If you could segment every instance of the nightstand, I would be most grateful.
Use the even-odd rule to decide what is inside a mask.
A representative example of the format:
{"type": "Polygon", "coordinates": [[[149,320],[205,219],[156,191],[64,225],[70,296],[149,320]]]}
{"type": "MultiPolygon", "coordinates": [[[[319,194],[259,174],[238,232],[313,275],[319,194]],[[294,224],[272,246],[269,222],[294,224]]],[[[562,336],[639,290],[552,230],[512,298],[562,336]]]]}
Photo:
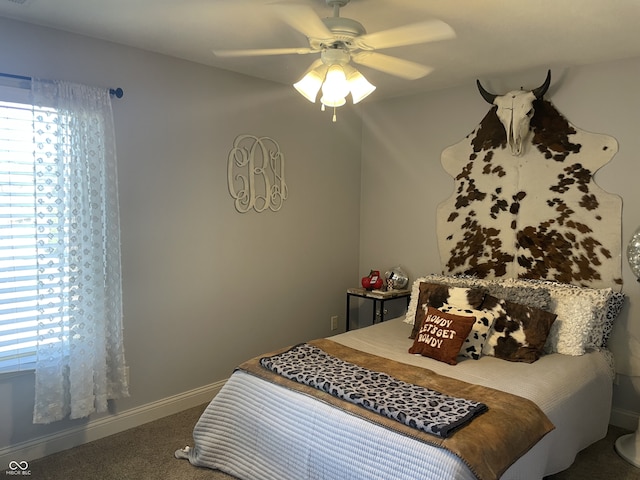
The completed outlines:
{"type": "Polygon", "coordinates": [[[396,300],[403,298],[406,300],[406,309],[409,306],[411,291],[410,289],[402,289],[386,291],[378,290],[367,290],[363,288],[347,288],[346,307],[346,330],[350,331],[350,309],[352,297],[359,297],[373,302],[373,312],[372,323],[375,324],[378,319],[380,323],[385,320],[384,316],[386,312],[385,309],[385,302],[396,300]]]}

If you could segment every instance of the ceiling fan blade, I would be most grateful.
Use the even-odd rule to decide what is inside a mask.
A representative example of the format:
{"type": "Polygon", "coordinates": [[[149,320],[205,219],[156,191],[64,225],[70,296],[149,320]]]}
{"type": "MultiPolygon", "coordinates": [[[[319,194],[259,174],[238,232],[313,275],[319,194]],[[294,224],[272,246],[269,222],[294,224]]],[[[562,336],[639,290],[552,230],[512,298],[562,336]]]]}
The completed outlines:
{"type": "Polygon", "coordinates": [[[333,35],[317,14],[309,5],[293,3],[272,3],[274,9],[278,14],[280,18],[290,26],[304,35],[308,38],[321,39],[332,39],[333,35]]]}
{"type": "Polygon", "coordinates": [[[219,57],[234,57],[257,56],[273,55],[294,54],[302,54],[317,53],[317,50],[306,47],[302,48],[284,48],[262,49],[225,50],[214,50],[213,53],[219,57]]]}
{"type": "Polygon", "coordinates": [[[414,80],[425,76],[434,70],[430,67],[410,61],[374,52],[366,51],[362,51],[351,55],[354,62],[389,74],[410,80],[414,80]]]}
{"type": "Polygon", "coordinates": [[[439,20],[430,20],[426,21],[364,35],[356,38],[357,45],[362,49],[367,50],[380,49],[410,45],[455,38],[456,35],[453,29],[447,24],[439,20]]]}

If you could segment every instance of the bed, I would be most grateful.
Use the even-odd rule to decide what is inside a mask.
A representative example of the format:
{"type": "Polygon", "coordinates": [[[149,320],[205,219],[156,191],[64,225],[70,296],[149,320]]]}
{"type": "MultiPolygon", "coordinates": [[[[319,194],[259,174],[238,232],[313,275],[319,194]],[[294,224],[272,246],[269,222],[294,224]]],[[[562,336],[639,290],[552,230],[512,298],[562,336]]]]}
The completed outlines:
{"type": "Polygon", "coordinates": [[[438,380],[487,389],[489,408],[456,429],[444,440],[423,432],[420,436],[388,426],[393,420],[378,421],[378,412],[360,414],[365,409],[341,399],[328,400],[311,392],[314,387],[291,385],[301,383],[276,373],[263,374],[265,360],[276,358],[289,348],[253,359],[252,367],[240,366],[205,410],[194,429],[194,446],[175,451],[178,458],[187,458],[193,465],[221,470],[243,480],[360,479],[540,479],[570,467],[578,452],[606,435],[611,407],[613,371],[611,354],[605,349],[608,335],[625,297],[611,289],[596,289],[539,281],[513,280],[484,280],[461,276],[429,275],[415,279],[408,315],[318,341],[318,345],[352,353],[352,358],[370,355],[376,368],[390,363],[410,372],[408,378],[424,378],[424,371],[438,380]],[[425,352],[409,353],[424,336],[430,309],[435,309],[444,317],[474,312],[472,326],[459,349],[449,360],[425,352]],[[529,437],[514,416],[514,427],[472,437],[473,428],[496,420],[492,392],[501,392],[515,400],[531,403],[550,426],[529,437]],[[504,434],[507,443],[523,440],[525,447],[494,464],[484,458],[504,434]],[[546,334],[540,344],[540,328],[531,326],[532,310],[554,320],[545,324],[546,334]],[[446,445],[456,439],[473,438],[469,455],[446,445]],[[481,313],[494,312],[492,326],[480,325],[481,313]],[[499,324],[506,319],[510,325],[499,324]]]}
{"type": "Polygon", "coordinates": [[[593,181],[593,174],[614,157],[618,147],[614,137],[582,131],[568,122],[543,95],[550,83],[550,71],[543,88],[525,95],[522,124],[531,130],[516,153],[507,147],[507,135],[501,119],[515,117],[497,112],[498,104],[513,105],[516,91],[499,98],[490,95],[493,106],[475,130],[442,152],[441,165],[454,181],[453,194],[437,206],[435,225],[442,273],[415,278],[406,316],[361,329],[269,353],[240,365],[203,413],[194,430],[194,447],[177,450],[176,455],[198,466],[221,470],[243,480],[362,479],[538,480],[568,468],[579,451],[605,436],[612,407],[613,358],[605,346],[623,302],[621,264],[621,197],[606,192],[593,181]]]}

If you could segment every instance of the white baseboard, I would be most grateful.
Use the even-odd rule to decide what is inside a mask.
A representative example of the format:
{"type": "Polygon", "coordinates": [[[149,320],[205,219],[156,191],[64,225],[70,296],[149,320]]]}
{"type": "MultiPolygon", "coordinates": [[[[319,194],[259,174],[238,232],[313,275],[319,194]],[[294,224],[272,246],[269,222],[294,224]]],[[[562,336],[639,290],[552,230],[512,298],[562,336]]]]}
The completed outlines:
{"type": "Polygon", "coordinates": [[[634,431],[638,428],[639,422],[640,413],[618,408],[613,408],[611,414],[609,423],[615,426],[623,428],[634,431]]]}
{"type": "Polygon", "coordinates": [[[90,421],[85,425],[65,430],[57,433],[36,438],[25,442],[0,449],[0,470],[13,461],[30,461],[120,432],[208,402],[218,393],[226,381],[224,380],[195,389],[135,408],[90,421]]]}

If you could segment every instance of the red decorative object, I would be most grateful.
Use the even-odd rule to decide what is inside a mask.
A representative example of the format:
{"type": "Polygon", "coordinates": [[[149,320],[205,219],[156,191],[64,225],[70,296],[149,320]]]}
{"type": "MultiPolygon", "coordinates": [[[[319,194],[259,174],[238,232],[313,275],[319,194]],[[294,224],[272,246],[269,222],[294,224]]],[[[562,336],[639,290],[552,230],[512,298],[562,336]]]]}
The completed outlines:
{"type": "Polygon", "coordinates": [[[371,270],[369,276],[362,277],[361,281],[362,287],[368,290],[379,289],[383,286],[383,281],[378,270],[371,270]]]}

